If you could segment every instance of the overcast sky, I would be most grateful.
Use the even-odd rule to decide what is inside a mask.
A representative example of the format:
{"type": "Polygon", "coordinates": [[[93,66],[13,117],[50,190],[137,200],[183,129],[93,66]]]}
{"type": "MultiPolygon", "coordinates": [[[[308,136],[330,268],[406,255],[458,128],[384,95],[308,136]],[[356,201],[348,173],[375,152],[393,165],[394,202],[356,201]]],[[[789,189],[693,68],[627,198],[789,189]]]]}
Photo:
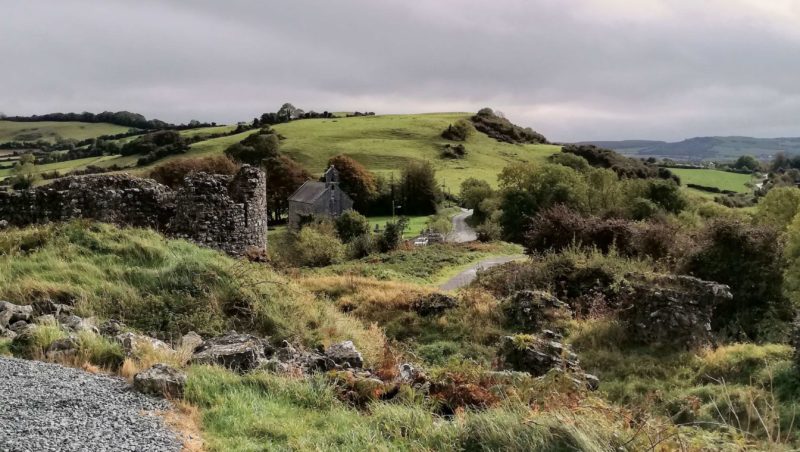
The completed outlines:
{"type": "Polygon", "coordinates": [[[65,111],[129,110],[172,122],[199,120],[233,122],[276,110],[286,100],[303,109],[338,111],[367,110],[382,113],[473,111],[489,105],[519,124],[530,126],[555,141],[643,138],[672,140],[705,135],[800,136],[800,0],[343,0],[227,1],[0,0],[0,111],[11,115],[65,111]]]}

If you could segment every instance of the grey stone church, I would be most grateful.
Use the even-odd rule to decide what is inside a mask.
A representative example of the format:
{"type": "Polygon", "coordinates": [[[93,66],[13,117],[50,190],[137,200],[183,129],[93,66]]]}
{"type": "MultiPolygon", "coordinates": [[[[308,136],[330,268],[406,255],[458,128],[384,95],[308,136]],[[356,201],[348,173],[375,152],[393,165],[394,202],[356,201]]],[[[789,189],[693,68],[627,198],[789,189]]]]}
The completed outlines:
{"type": "Polygon", "coordinates": [[[339,188],[339,174],[335,167],[331,166],[324,174],[324,182],[316,181],[307,181],[293,194],[289,198],[289,206],[288,223],[290,228],[297,229],[304,222],[316,217],[325,217],[336,218],[345,211],[352,209],[353,203],[352,199],[339,188]]]}

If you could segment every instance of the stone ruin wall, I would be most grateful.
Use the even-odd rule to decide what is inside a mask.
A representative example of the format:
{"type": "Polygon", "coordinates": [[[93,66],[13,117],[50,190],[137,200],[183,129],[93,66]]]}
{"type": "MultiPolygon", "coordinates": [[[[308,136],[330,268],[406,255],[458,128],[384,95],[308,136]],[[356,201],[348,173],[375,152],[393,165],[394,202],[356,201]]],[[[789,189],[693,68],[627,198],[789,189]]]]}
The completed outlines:
{"type": "Polygon", "coordinates": [[[29,225],[83,218],[126,226],[152,228],[169,236],[187,239],[200,245],[221,250],[236,257],[242,255],[250,248],[266,249],[266,175],[256,167],[244,166],[235,176],[224,176],[199,173],[186,177],[183,187],[175,190],[151,180],[136,178],[126,174],[70,177],[58,180],[49,185],[29,190],[14,192],[0,192],[0,222],[5,221],[8,225],[22,227],[29,225]]]}

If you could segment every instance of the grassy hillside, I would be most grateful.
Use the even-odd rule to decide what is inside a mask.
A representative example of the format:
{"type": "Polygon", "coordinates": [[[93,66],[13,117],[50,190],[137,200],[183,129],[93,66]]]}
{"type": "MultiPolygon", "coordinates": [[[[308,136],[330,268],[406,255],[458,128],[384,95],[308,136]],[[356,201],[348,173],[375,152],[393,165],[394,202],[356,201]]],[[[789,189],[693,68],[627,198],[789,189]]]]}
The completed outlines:
{"type": "Polygon", "coordinates": [[[100,136],[127,132],[129,128],[127,127],[103,123],[61,122],[24,122],[0,121],[0,143],[12,141],[32,141],[43,140],[54,143],[58,138],[80,140],[100,136]]]}
{"type": "MultiPolygon", "coordinates": [[[[329,158],[342,153],[349,155],[376,173],[387,175],[394,173],[398,175],[401,168],[408,162],[414,160],[430,160],[438,170],[438,177],[451,191],[457,191],[461,181],[469,177],[477,177],[495,183],[497,175],[502,168],[512,162],[541,160],[558,151],[560,147],[552,145],[516,145],[501,143],[477,132],[464,143],[467,149],[467,156],[460,160],[447,160],[440,157],[441,146],[449,142],[440,137],[441,132],[450,124],[463,117],[468,117],[468,113],[441,113],[437,114],[400,115],[301,120],[273,127],[286,138],[282,143],[282,150],[298,161],[314,174],[321,174],[329,158]]],[[[193,144],[187,154],[160,160],[157,164],[173,159],[221,154],[229,146],[243,139],[254,131],[207,140],[193,144]]],[[[212,133],[230,130],[230,125],[196,130],[192,134],[212,133]]],[[[133,159],[121,157],[104,161],[101,165],[130,164],[133,159]]]]}
{"type": "Polygon", "coordinates": [[[343,153],[357,160],[373,171],[383,174],[397,173],[410,160],[430,160],[437,169],[439,179],[452,189],[456,189],[461,181],[469,177],[477,177],[494,183],[498,172],[511,162],[541,160],[558,151],[560,147],[551,145],[516,145],[501,143],[477,132],[464,143],[467,149],[466,158],[459,160],[447,160],[440,157],[441,146],[449,142],[440,137],[441,132],[450,124],[470,114],[464,113],[443,113],[439,114],[401,115],[309,120],[298,121],[274,127],[287,138],[283,143],[283,150],[314,172],[321,172],[329,157],[343,153]]]}
{"type": "Polygon", "coordinates": [[[694,169],[670,168],[670,171],[679,176],[683,185],[690,184],[695,184],[716,187],[724,190],[728,190],[742,193],[751,191],[751,189],[745,185],[752,180],[752,176],[747,174],[741,174],[709,169],[694,169]]]}

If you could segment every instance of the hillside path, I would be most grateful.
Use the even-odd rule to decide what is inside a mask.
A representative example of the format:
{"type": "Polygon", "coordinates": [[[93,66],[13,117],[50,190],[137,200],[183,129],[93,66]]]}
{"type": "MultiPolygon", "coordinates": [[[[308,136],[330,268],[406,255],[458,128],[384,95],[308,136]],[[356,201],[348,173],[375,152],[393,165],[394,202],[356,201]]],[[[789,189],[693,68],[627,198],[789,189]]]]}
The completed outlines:
{"type": "Polygon", "coordinates": [[[458,243],[463,243],[477,240],[477,235],[474,229],[467,224],[466,221],[473,213],[473,209],[466,209],[462,208],[460,213],[456,215],[452,218],[453,226],[453,230],[448,234],[447,241],[458,243]]]}
{"type": "Polygon", "coordinates": [[[55,364],[0,357],[0,451],[92,451],[181,451],[181,441],[166,427],[161,418],[151,413],[169,409],[170,405],[164,401],[153,399],[133,391],[124,379],[89,373],[55,364]]]}
{"type": "Polygon", "coordinates": [[[439,287],[441,290],[452,291],[470,284],[477,276],[478,271],[485,270],[492,267],[514,261],[524,259],[525,255],[510,255],[506,256],[498,256],[485,259],[477,263],[453,277],[439,287]]]}

